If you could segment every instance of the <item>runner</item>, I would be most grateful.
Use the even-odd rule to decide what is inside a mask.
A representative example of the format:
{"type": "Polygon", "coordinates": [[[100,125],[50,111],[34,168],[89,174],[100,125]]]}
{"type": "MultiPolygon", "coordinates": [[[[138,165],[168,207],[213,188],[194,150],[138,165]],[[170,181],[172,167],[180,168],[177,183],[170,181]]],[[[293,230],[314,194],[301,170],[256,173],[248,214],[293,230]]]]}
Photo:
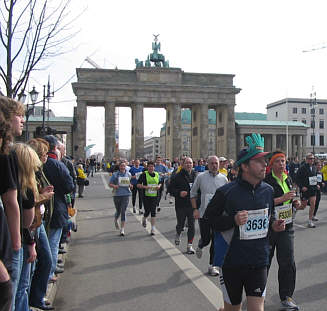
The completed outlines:
{"type": "Polygon", "coordinates": [[[125,237],[125,232],[124,227],[125,229],[126,215],[126,210],[129,202],[129,198],[131,194],[131,190],[133,187],[130,182],[131,178],[130,173],[126,172],[126,165],[124,161],[119,164],[119,171],[115,173],[111,176],[109,186],[114,189],[114,197],[113,197],[116,210],[114,221],[115,226],[118,231],[120,227],[120,235],[125,237]],[[121,215],[121,225],[119,228],[118,219],[121,215]]]}
{"type": "Polygon", "coordinates": [[[210,200],[218,188],[224,185],[228,182],[226,176],[218,172],[219,164],[219,160],[217,156],[210,156],[208,159],[208,168],[209,170],[199,174],[196,178],[192,188],[190,194],[193,211],[194,218],[199,220],[200,236],[201,236],[196,250],[196,254],[198,258],[202,258],[202,249],[206,246],[211,242],[210,249],[210,254],[208,271],[209,275],[216,276],[220,273],[217,267],[213,266],[214,254],[214,233],[211,228],[205,221],[203,218],[206,208],[210,200]],[[197,199],[199,195],[199,190],[201,198],[200,200],[201,204],[198,209],[197,203],[197,199]]]}
{"type": "MultiPolygon", "coordinates": [[[[160,182],[162,185],[163,186],[165,176],[167,175],[168,171],[166,166],[162,164],[162,160],[160,156],[159,155],[156,159],[156,162],[154,170],[159,173],[160,182]]],[[[160,212],[161,208],[160,207],[160,203],[162,195],[163,187],[160,187],[158,191],[157,200],[157,212],[160,212]]]]}
{"type": "Polygon", "coordinates": [[[134,166],[132,166],[129,172],[130,172],[131,176],[131,183],[133,186],[132,193],[132,197],[133,213],[136,213],[135,202],[136,204],[136,196],[138,192],[139,206],[139,213],[140,215],[144,213],[142,212],[143,198],[143,190],[140,189],[136,187],[138,179],[142,173],[144,169],[144,167],[142,166],[140,166],[140,160],[138,159],[137,158],[134,162],[134,166]]]}
{"type": "Polygon", "coordinates": [[[306,162],[298,170],[296,176],[296,182],[299,187],[301,194],[301,200],[308,200],[310,206],[309,213],[308,228],[314,228],[316,227],[312,220],[315,208],[316,197],[317,187],[317,182],[316,169],[313,164],[315,159],[313,154],[309,153],[306,157],[306,162]]]}
{"type": "Polygon", "coordinates": [[[159,177],[159,173],[154,171],[154,162],[150,161],[147,164],[147,171],[144,171],[139,178],[136,186],[140,189],[144,189],[144,210],[145,210],[142,222],[143,227],[146,228],[146,221],[147,217],[151,214],[151,235],[155,235],[156,210],[157,202],[157,198],[159,194],[159,191],[162,186],[159,177]]]}
{"type": "Polygon", "coordinates": [[[187,234],[188,238],[187,249],[187,254],[194,254],[195,252],[192,245],[195,233],[194,219],[192,205],[191,206],[190,194],[196,175],[193,169],[193,162],[191,158],[188,157],[184,159],[183,167],[180,172],[176,174],[170,185],[172,192],[175,197],[175,207],[177,222],[176,229],[175,244],[178,245],[180,244],[180,236],[185,224],[187,218],[188,230],[187,234]]]}
{"type": "Polygon", "coordinates": [[[299,309],[292,297],[295,289],[296,273],[296,267],[294,259],[294,240],[293,217],[293,210],[300,207],[300,202],[297,200],[293,200],[296,194],[292,189],[291,178],[285,173],[286,165],[286,157],[284,153],[280,151],[274,151],[269,162],[270,173],[266,176],[265,181],[273,187],[274,193],[275,215],[276,219],[284,219],[286,226],[285,231],[279,232],[271,231],[269,235],[270,249],[270,265],[276,248],[277,253],[278,271],[279,294],[281,302],[281,310],[299,310],[299,309]]]}
{"type": "Polygon", "coordinates": [[[266,163],[264,157],[267,153],[263,152],[264,140],[259,134],[253,134],[245,139],[249,147],[240,152],[236,163],[239,167],[239,174],[236,180],[219,188],[209,203],[204,216],[217,232],[215,240],[215,263],[222,268],[221,283],[224,299],[224,311],[241,311],[242,292],[244,287],[247,297],[247,310],[264,311],[264,299],[266,291],[267,273],[267,268],[269,264],[269,250],[268,231],[271,227],[276,231],[283,231],[285,227],[285,220],[279,220],[273,221],[273,190],[271,186],[261,181],[265,178],[266,163]]]}

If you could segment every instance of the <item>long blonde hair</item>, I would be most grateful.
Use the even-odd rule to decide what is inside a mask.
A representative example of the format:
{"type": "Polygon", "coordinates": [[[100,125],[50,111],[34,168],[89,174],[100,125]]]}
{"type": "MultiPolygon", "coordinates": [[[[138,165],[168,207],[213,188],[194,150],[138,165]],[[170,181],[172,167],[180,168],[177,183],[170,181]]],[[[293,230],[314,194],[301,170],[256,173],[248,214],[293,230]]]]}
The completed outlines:
{"type": "Polygon", "coordinates": [[[18,173],[21,191],[24,198],[27,198],[27,188],[32,189],[33,193],[36,200],[38,197],[38,191],[36,178],[34,173],[40,168],[42,164],[36,152],[29,146],[23,143],[15,143],[12,149],[16,152],[18,161],[18,167],[19,171],[18,173]]]}

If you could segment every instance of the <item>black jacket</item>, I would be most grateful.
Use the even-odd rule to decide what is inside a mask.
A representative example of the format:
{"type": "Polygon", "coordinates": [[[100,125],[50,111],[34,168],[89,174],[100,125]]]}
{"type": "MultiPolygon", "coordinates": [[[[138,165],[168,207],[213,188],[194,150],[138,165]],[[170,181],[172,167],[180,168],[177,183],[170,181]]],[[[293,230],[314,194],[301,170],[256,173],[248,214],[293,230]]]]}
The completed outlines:
{"type": "Polygon", "coordinates": [[[304,163],[298,170],[296,176],[296,182],[300,189],[303,187],[307,187],[309,189],[316,190],[317,188],[317,186],[310,186],[309,183],[309,177],[316,176],[317,172],[316,173],[316,168],[314,165],[312,168],[312,172],[308,163],[304,163]]]}
{"type": "Polygon", "coordinates": [[[190,198],[190,191],[195,179],[196,175],[195,171],[193,169],[190,175],[188,172],[183,169],[171,180],[171,182],[170,186],[171,192],[175,197],[175,207],[177,208],[181,208],[185,207],[192,208],[190,198]],[[187,196],[183,198],[179,195],[181,191],[187,191],[187,196]]]}

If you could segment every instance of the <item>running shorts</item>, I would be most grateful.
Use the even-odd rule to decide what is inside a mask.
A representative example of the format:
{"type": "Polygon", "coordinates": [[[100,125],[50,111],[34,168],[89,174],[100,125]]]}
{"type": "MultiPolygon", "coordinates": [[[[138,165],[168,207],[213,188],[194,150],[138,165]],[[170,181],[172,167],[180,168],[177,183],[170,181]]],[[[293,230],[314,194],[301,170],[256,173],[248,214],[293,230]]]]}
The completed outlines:
{"type": "Polygon", "coordinates": [[[237,305],[241,304],[242,300],[242,296],[243,288],[245,289],[246,296],[265,297],[266,290],[267,276],[267,267],[259,267],[261,268],[249,267],[226,268],[222,267],[222,272],[220,276],[220,281],[221,287],[223,294],[224,301],[232,305],[237,305]]]}

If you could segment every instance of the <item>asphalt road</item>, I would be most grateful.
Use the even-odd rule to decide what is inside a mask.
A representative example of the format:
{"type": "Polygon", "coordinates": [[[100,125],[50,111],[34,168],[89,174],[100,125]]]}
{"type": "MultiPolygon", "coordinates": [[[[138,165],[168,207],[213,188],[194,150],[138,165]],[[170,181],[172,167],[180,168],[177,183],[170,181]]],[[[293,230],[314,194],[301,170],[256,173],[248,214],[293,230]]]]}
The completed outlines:
{"type": "MultiPolygon", "coordinates": [[[[125,237],[120,237],[113,223],[114,207],[111,192],[103,182],[109,178],[107,173],[97,173],[90,181],[90,186],[85,189],[85,198],[77,200],[78,212],[78,232],[73,234],[65,266],[65,271],[61,278],[54,304],[56,310],[71,311],[95,310],[100,311],[116,310],[133,311],[137,310],[148,311],[206,311],[217,310],[222,304],[222,298],[218,283],[218,277],[207,276],[208,262],[208,248],[204,250],[201,260],[194,255],[186,255],[186,233],[183,233],[181,245],[176,248],[174,242],[176,220],[174,206],[163,198],[157,224],[158,234],[153,237],[141,225],[140,216],[128,211],[125,237]]],[[[309,210],[298,212],[295,228],[295,252],[297,268],[297,283],[294,298],[300,306],[300,310],[309,311],[327,311],[327,201],[323,195],[318,214],[319,221],[315,229],[305,228],[309,210]]],[[[278,310],[279,304],[276,260],[274,259],[269,276],[265,309],[269,311],[278,310]]],[[[199,231],[197,226],[195,241],[196,246],[199,231]]]]}

